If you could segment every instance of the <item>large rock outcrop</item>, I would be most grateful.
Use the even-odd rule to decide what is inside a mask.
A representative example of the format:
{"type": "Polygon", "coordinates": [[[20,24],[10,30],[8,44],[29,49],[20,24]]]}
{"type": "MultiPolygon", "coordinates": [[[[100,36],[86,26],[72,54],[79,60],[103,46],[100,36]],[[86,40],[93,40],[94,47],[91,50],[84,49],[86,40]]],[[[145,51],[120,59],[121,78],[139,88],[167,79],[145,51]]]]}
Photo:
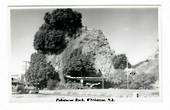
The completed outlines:
{"type": "Polygon", "coordinates": [[[56,71],[59,73],[61,82],[65,83],[64,82],[64,76],[63,69],[67,62],[68,59],[69,61],[70,56],[73,51],[74,50],[80,48],[82,49],[82,54],[85,54],[90,52],[93,53],[93,56],[95,60],[94,63],[96,64],[94,65],[96,70],[99,71],[101,71],[102,75],[104,76],[108,74],[112,74],[115,71],[113,66],[112,63],[112,59],[114,56],[114,52],[112,52],[108,42],[106,38],[101,30],[83,30],[80,36],[74,39],[70,40],[66,48],[61,54],[57,55],[46,55],[48,63],[50,61],[53,66],[54,66],[56,71]]]}

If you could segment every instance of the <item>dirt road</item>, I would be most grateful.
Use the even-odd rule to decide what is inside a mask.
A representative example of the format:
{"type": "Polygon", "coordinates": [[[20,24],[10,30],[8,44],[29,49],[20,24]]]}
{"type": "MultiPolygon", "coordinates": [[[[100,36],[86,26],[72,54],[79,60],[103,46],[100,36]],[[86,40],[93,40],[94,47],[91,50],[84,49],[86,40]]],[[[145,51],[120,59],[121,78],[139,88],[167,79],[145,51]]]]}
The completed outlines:
{"type": "Polygon", "coordinates": [[[71,99],[76,100],[76,98],[81,99],[83,98],[86,102],[87,98],[93,98],[104,99],[108,100],[108,98],[117,99],[123,99],[125,98],[129,100],[129,99],[136,98],[144,98],[142,99],[149,98],[159,98],[159,91],[157,90],[132,90],[120,89],[122,90],[114,89],[91,89],[87,90],[46,90],[40,91],[40,94],[13,94],[10,100],[10,102],[56,102],[56,99],[69,99],[67,100],[71,99]]]}

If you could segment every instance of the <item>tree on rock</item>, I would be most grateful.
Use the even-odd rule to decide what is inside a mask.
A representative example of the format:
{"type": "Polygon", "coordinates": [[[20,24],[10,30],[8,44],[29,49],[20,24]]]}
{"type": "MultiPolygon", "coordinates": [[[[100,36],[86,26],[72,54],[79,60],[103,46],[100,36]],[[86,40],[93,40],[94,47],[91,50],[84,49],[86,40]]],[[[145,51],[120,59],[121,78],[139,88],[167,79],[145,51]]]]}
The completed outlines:
{"type": "Polygon", "coordinates": [[[58,80],[59,82],[59,77],[57,72],[56,72],[54,68],[51,64],[46,62],[45,55],[44,55],[40,53],[34,53],[31,55],[31,59],[30,66],[26,72],[25,75],[26,81],[34,86],[35,86],[42,89],[42,88],[46,88],[47,86],[48,79],[49,80],[58,80]]]}
{"type": "Polygon", "coordinates": [[[69,36],[70,37],[72,37],[82,26],[81,17],[82,19],[81,13],[76,12],[71,9],[55,9],[57,10],[53,10],[51,13],[47,12],[44,16],[44,21],[45,21],[39,29],[35,35],[34,40],[34,47],[36,50],[45,54],[58,54],[64,50],[66,46],[65,38],[69,36]]]}
{"type": "Polygon", "coordinates": [[[51,14],[48,11],[45,15],[44,18],[45,22],[53,27],[57,30],[61,30],[65,31],[69,33],[69,35],[71,35],[75,33],[76,33],[77,29],[81,28],[82,26],[81,18],[82,19],[81,13],[79,13],[75,11],[74,11],[71,9],[55,9],[57,10],[53,10],[51,14]]]}
{"type": "MultiPolygon", "coordinates": [[[[50,78],[56,77],[55,75],[58,75],[52,66],[44,60],[42,60],[42,59],[46,59],[44,55],[49,54],[53,54],[57,55],[61,53],[66,48],[67,44],[67,38],[74,38],[73,36],[77,35],[77,33],[82,27],[82,23],[81,19],[82,19],[81,13],[74,11],[71,9],[56,9],[51,12],[49,12],[45,13],[44,18],[44,22],[36,33],[34,37],[34,41],[33,43],[34,49],[38,51],[38,53],[33,54],[31,57],[31,65],[29,69],[26,73],[27,78],[28,82],[32,83],[33,84],[37,83],[40,87],[43,82],[46,88],[46,81],[50,78]],[[43,61],[40,63],[41,60],[43,61]]],[[[60,77],[61,77],[65,76],[60,74],[59,73],[60,77]]],[[[53,79],[57,79],[59,77],[57,76],[58,77],[53,79]]]]}

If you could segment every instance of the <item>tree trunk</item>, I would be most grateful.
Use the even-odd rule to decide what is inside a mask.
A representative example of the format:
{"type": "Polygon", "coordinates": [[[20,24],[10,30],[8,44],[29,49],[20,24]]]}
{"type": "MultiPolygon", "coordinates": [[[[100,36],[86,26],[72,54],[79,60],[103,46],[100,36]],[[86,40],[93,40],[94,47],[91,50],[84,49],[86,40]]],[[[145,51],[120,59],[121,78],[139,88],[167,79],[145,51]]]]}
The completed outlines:
{"type": "Polygon", "coordinates": [[[60,84],[65,84],[65,80],[64,75],[62,72],[59,72],[60,84]]]}

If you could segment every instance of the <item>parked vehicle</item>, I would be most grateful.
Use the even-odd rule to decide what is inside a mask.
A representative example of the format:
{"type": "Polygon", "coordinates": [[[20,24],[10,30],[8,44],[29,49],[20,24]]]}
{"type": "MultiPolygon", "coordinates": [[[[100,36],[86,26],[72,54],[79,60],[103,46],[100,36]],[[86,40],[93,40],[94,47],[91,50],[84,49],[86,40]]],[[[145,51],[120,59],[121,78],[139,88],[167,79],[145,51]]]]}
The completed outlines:
{"type": "Polygon", "coordinates": [[[12,87],[12,93],[15,94],[38,94],[39,93],[39,89],[35,88],[37,87],[25,85],[21,84],[23,85],[18,85],[14,87],[12,87]]]}

